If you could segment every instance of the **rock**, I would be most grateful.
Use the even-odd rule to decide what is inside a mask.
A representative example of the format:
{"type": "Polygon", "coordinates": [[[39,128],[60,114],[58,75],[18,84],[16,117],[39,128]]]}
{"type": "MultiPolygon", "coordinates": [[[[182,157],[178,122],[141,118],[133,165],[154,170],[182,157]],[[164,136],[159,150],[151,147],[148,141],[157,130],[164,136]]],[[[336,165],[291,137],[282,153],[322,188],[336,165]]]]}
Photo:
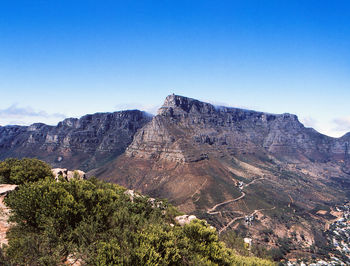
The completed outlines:
{"type": "Polygon", "coordinates": [[[3,196],[1,195],[5,195],[9,192],[14,190],[18,187],[17,185],[9,184],[0,184],[0,195],[3,196]]]}
{"type": "Polygon", "coordinates": [[[127,195],[128,195],[132,203],[133,201],[134,203],[134,199],[136,195],[138,197],[141,196],[137,194],[133,191],[135,190],[127,190],[123,193],[127,195]]]}
{"type": "Polygon", "coordinates": [[[4,199],[7,194],[8,193],[16,189],[18,185],[6,184],[0,184],[0,247],[4,244],[8,244],[8,241],[6,237],[6,234],[11,225],[8,221],[10,211],[4,203],[4,199]]]}
{"type": "Polygon", "coordinates": [[[126,151],[127,155],[131,157],[150,158],[158,158],[178,162],[193,162],[208,159],[208,152],[220,149],[230,149],[237,154],[263,154],[268,152],[289,162],[306,161],[316,161],[323,162],[329,160],[344,161],[350,159],[350,149],[348,149],[350,134],[338,139],[325,136],[312,129],[306,128],[299,122],[297,116],[287,113],[278,115],[236,108],[218,107],[193,99],[175,95],[169,95],[163,105],[151,122],[145,125],[135,136],[133,141],[126,151]]]}
{"type": "Polygon", "coordinates": [[[62,168],[55,168],[51,170],[53,174],[56,181],[58,181],[60,175],[61,176],[63,177],[66,178],[68,173],[68,169],[62,168]]]}
{"type": "Polygon", "coordinates": [[[127,147],[132,141],[133,137],[137,130],[151,120],[151,116],[147,113],[135,110],[110,113],[98,113],[91,115],[85,115],[79,119],[73,118],[68,118],[61,122],[56,126],[49,126],[41,123],[37,123],[30,126],[10,126],[0,127],[0,160],[12,157],[18,158],[29,157],[35,157],[43,160],[55,167],[77,169],[89,170],[104,162],[117,157],[124,152],[127,147]]]}
{"type": "Polygon", "coordinates": [[[86,179],[86,173],[83,171],[79,170],[69,171],[68,169],[62,168],[55,168],[51,170],[53,174],[56,181],[58,181],[60,176],[69,181],[74,178],[79,179],[81,180],[86,179]]]}
{"type": "Polygon", "coordinates": [[[77,259],[73,254],[69,254],[67,257],[66,262],[65,260],[64,265],[77,266],[81,266],[83,264],[81,259],[77,259]]]}
{"type": "Polygon", "coordinates": [[[179,222],[179,225],[183,226],[190,223],[192,220],[197,219],[197,217],[193,215],[181,215],[183,216],[179,216],[175,217],[175,220],[178,224],[179,222]]]}
{"type": "Polygon", "coordinates": [[[250,238],[244,238],[244,243],[248,244],[249,246],[250,247],[252,243],[252,239],[250,238]]]}
{"type": "Polygon", "coordinates": [[[68,171],[67,176],[68,181],[72,179],[73,178],[79,179],[82,180],[86,179],[86,173],[83,171],[79,170],[76,170],[72,171],[68,171]]]}

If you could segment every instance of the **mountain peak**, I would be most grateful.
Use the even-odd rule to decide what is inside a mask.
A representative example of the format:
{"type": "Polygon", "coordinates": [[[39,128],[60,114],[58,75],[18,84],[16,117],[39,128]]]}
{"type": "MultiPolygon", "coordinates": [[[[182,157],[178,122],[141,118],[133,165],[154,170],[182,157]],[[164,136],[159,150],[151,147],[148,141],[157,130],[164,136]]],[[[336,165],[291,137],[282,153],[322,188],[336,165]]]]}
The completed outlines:
{"type": "Polygon", "coordinates": [[[167,96],[162,107],[178,107],[183,105],[187,105],[192,103],[195,102],[199,102],[198,100],[190,98],[183,96],[172,94],[167,96]]]}
{"type": "Polygon", "coordinates": [[[158,114],[161,115],[172,115],[176,114],[176,115],[188,113],[211,113],[215,112],[215,107],[211,104],[203,102],[200,101],[192,98],[190,98],[183,96],[173,94],[168,96],[167,96],[162,107],[158,110],[158,114]]]}

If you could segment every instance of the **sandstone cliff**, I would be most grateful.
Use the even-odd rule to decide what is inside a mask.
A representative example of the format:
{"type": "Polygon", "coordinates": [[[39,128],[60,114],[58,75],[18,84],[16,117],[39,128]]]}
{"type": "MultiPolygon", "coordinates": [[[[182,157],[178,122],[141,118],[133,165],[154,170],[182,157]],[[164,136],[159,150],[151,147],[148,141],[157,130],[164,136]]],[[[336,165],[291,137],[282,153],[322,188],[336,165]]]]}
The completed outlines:
{"type": "Polygon", "coordinates": [[[341,161],[346,161],[350,154],[348,147],[350,136],[345,136],[339,139],[335,139],[321,134],[310,128],[306,128],[300,123],[295,115],[287,114],[277,115],[234,108],[218,107],[196,100],[180,96],[171,95],[166,98],[164,105],[160,109],[157,116],[148,124],[137,133],[133,142],[127,149],[127,155],[134,155],[140,157],[166,157],[170,160],[185,161],[194,161],[205,159],[208,152],[222,150],[229,153],[272,154],[282,160],[289,162],[310,161],[326,162],[330,160],[341,161]],[[187,147],[197,151],[190,154],[187,147]]]}

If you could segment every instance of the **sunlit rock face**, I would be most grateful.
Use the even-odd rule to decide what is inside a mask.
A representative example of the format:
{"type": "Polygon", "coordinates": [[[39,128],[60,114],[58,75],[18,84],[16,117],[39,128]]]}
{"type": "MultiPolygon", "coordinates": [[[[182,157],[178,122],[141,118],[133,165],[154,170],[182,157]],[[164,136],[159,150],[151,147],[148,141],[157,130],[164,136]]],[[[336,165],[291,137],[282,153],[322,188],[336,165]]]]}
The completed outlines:
{"type": "Polygon", "coordinates": [[[157,115],[149,122],[139,129],[124,154],[93,172],[99,177],[108,181],[117,183],[144,193],[153,197],[166,198],[187,214],[194,214],[200,218],[204,218],[220,232],[244,225],[244,218],[252,216],[257,218],[249,226],[255,241],[261,241],[259,231],[265,228],[273,228],[276,239],[286,237],[294,232],[299,236],[304,236],[306,246],[314,244],[316,234],[324,229],[324,219],[312,214],[320,206],[330,206],[346,199],[350,191],[349,145],[350,135],[339,138],[332,138],[319,133],[311,128],[307,128],[292,114],[273,114],[242,109],[217,106],[182,96],[170,95],[165,100],[157,115]],[[276,214],[283,214],[283,218],[277,218],[276,214]]]}
{"type": "Polygon", "coordinates": [[[193,99],[175,95],[171,95],[166,98],[156,117],[136,134],[134,140],[125,153],[129,156],[136,156],[142,158],[162,158],[177,162],[195,161],[205,159],[208,152],[218,150],[232,153],[269,154],[275,155],[288,162],[311,161],[325,162],[330,160],[345,161],[349,154],[348,145],[350,137],[346,138],[335,139],[321,134],[312,129],[304,127],[295,115],[289,114],[277,115],[235,108],[219,107],[193,99]],[[197,151],[190,154],[189,149],[197,151]]]}
{"type": "Polygon", "coordinates": [[[79,119],[66,119],[54,127],[41,124],[35,124],[29,127],[9,126],[0,128],[0,159],[11,157],[38,157],[60,168],[90,170],[88,174],[142,192],[155,198],[166,198],[185,212],[205,219],[217,228],[218,232],[239,226],[244,226],[244,222],[239,224],[244,217],[256,216],[256,220],[249,225],[250,231],[255,241],[261,241],[259,231],[272,227],[275,240],[295,234],[297,239],[305,238],[307,245],[315,244],[315,239],[323,237],[316,232],[323,232],[325,224],[324,217],[319,217],[318,210],[322,209],[326,212],[332,206],[347,199],[350,194],[350,154],[349,150],[350,134],[337,138],[332,138],[319,133],[311,128],[306,128],[293,114],[272,114],[242,109],[217,106],[186,97],[175,95],[169,95],[155,117],[151,117],[140,111],[130,111],[102,114],[87,115],[79,119]]]}

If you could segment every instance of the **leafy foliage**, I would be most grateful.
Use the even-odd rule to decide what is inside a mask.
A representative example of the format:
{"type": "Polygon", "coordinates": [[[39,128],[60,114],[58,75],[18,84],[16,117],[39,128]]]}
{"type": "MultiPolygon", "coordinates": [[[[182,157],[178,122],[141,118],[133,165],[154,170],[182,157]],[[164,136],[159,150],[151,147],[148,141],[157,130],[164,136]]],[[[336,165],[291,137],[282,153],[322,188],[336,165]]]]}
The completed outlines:
{"type": "Polygon", "coordinates": [[[24,159],[18,159],[10,158],[0,163],[0,183],[15,184],[19,185],[27,182],[34,182],[47,177],[53,177],[50,166],[44,162],[37,159],[26,158],[24,159]]]}
{"type": "Polygon", "coordinates": [[[226,244],[226,246],[234,250],[239,254],[242,255],[247,256],[249,255],[249,251],[246,247],[246,246],[244,242],[244,238],[239,236],[235,231],[232,230],[227,232],[221,236],[222,241],[226,244]]]}
{"type": "Polygon", "coordinates": [[[224,244],[218,240],[216,230],[208,226],[206,222],[201,220],[194,220],[189,224],[182,227],[174,223],[174,217],[180,213],[165,201],[151,200],[146,197],[139,195],[132,197],[120,186],[103,182],[96,179],[63,181],[57,182],[50,177],[33,182],[25,182],[19,186],[18,190],[12,192],[6,197],[5,202],[12,211],[11,220],[14,224],[7,234],[9,242],[8,246],[4,248],[3,261],[7,260],[9,265],[63,265],[67,260],[78,261],[84,265],[274,265],[269,261],[236,255],[231,249],[226,248],[224,244]]]}

